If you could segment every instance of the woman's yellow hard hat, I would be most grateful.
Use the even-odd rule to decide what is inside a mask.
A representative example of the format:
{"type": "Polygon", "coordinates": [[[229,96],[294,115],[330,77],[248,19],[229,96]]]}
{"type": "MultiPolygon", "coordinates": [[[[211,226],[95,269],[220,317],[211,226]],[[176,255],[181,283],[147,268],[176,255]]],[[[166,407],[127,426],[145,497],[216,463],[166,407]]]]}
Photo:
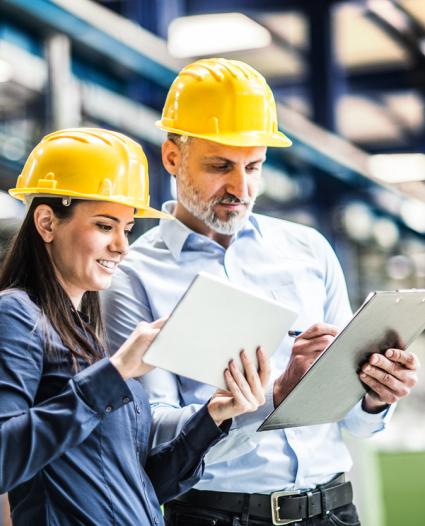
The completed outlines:
{"type": "Polygon", "coordinates": [[[129,206],[135,209],[135,217],[172,219],[174,217],[149,207],[149,184],[147,159],[140,145],[125,135],[120,133],[98,128],[75,128],[60,130],[45,136],[30,154],[19,177],[15,188],[8,190],[11,195],[23,201],[42,195],[61,196],[82,199],[113,202],[129,206]]]}

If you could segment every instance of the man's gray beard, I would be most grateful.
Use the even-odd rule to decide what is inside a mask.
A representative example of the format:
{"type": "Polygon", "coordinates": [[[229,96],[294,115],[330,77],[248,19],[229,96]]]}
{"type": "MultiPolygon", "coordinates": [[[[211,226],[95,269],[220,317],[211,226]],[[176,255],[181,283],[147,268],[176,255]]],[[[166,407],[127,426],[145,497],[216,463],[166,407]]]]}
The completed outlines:
{"type": "Polygon", "coordinates": [[[214,206],[221,202],[223,198],[217,198],[206,203],[202,202],[197,191],[187,182],[187,178],[183,175],[180,179],[178,189],[178,199],[189,212],[195,217],[200,220],[217,233],[227,235],[232,235],[242,228],[248,215],[251,211],[254,205],[255,199],[251,199],[247,205],[246,210],[242,215],[237,212],[227,212],[228,219],[222,220],[217,216],[214,210],[214,206]]]}

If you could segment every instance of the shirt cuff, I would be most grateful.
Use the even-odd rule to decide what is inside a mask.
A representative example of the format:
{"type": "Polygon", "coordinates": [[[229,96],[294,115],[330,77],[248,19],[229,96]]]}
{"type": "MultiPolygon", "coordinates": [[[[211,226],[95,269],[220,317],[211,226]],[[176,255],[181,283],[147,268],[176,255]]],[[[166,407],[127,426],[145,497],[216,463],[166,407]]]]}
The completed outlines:
{"type": "Polygon", "coordinates": [[[197,412],[193,414],[185,424],[182,431],[192,449],[202,452],[207,450],[216,443],[223,437],[227,435],[233,420],[226,420],[219,428],[208,412],[208,403],[201,407],[197,412]]]}
{"type": "Polygon", "coordinates": [[[371,413],[367,411],[363,408],[363,397],[355,408],[358,412],[359,417],[366,422],[371,423],[378,423],[382,422],[383,424],[387,424],[390,419],[391,418],[396,406],[396,404],[389,405],[384,409],[377,413],[371,413]]]}
{"type": "Polygon", "coordinates": [[[108,414],[128,403],[132,400],[132,394],[126,383],[118,371],[112,364],[108,358],[104,358],[80,372],[73,378],[77,391],[87,405],[100,414],[108,414]]]}
{"type": "Polygon", "coordinates": [[[396,404],[391,405],[385,410],[378,413],[367,413],[362,407],[363,398],[350,411],[343,420],[342,424],[347,430],[355,436],[362,437],[367,437],[384,430],[392,416],[396,406],[396,404]]]}

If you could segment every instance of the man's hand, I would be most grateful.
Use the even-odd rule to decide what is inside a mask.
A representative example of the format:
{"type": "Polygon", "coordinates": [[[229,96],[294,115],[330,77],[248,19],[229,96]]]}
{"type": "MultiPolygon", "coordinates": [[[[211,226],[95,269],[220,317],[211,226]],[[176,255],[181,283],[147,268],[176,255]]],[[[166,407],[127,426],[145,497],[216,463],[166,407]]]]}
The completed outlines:
{"type": "Polygon", "coordinates": [[[313,363],[330,344],[334,339],[338,331],[337,327],[327,324],[319,323],[312,326],[297,337],[294,344],[288,366],[284,373],[275,381],[273,389],[273,396],[274,406],[277,407],[313,363]]]}
{"type": "Polygon", "coordinates": [[[244,367],[244,374],[239,370],[233,359],[229,363],[229,367],[225,370],[224,375],[228,390],[217,390],[208,404],[208,410],[211,416],[219,427],[224,420],[249,412],[252,412],[265,403],[265,389],[269,381],[270,373],[270,364],[263,350],[260,348],[257,349],[258,371],[244,350],[240,354],[242,363],[244,367]]]}
{"type": "Polygon", "coordinates": [[[363,365],[359,374],[361,381],[371,389],[365,396],[363,400],[363,407],[367,412],[374,413],[380,412],[390,404],[394,404],[402,398],[408,395],[417,382],[417,370],[420,366],[418,358],[413,353],[399,349],[388,349],[384,355],[375,353],[371,355],[367,363],[363,365]]]}

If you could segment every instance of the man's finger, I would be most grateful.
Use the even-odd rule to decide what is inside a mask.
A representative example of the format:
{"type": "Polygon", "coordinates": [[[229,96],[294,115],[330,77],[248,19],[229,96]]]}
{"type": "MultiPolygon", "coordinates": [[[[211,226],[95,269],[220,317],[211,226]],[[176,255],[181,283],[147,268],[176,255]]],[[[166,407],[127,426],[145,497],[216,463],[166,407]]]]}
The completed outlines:
{"type": "Polygon", "coordinates": [[[294,352],[299,352],[303,354],[313,353],[317,352],[321,352],[331,344],[334,340],[334,336],[328,335],[321,335],[314,338],[309,339],[305,339],[299,336],[297,340],[294,344],[294,352]]]}
{"type": "Polygon", "coordinates": [[[416,382],[414,381],[415,375],[415,370],[406,368],[406,367],[398,362],[395,362],[383,355],[379,354],[374,354],[369,358],[369,362],[361,368],[367,372],[366,368],[368,364],[373,368],[377,368],[390,375],[394,377],[404,383],[409,387],[413,387],[416,382]]]}
{"type": "Polygon", "coordinates": [[[362,372],[360,375],[361,380],[368,386],[370,387],[374,394],[378,397],[381,402],[388,404],[393,404],[397,402],[398,398],[396,394],[374,378],[362,372]]]}
{"type": "Polygon", "coordinates": [[[321,323],[316,323],[300,334],[297,338],[301,339],[309,339],[316,338],[323,335],[329,335],[335,337],[339,331],[337,327],[329,324],[321,323]]]}
{"type": "Polygon", "coordinates": [[[385,352],[385,356],[392,361],[404,365],[407,369],[416,370],[421,366],[419,360],[415,354],[411,352],[398,349],[389,349],[385,352]]]}
{"type": "Polygon", "coordinates": [[[377,380],[381,384],[396,394],[400,398],[405,396],[409,393],[411,385],[407,385],[408,381],[401,381],[397,378],[391,374],[377,367],[372,366],[369,364],[363,365],[362,371],[367,375],[377,380]]]}

